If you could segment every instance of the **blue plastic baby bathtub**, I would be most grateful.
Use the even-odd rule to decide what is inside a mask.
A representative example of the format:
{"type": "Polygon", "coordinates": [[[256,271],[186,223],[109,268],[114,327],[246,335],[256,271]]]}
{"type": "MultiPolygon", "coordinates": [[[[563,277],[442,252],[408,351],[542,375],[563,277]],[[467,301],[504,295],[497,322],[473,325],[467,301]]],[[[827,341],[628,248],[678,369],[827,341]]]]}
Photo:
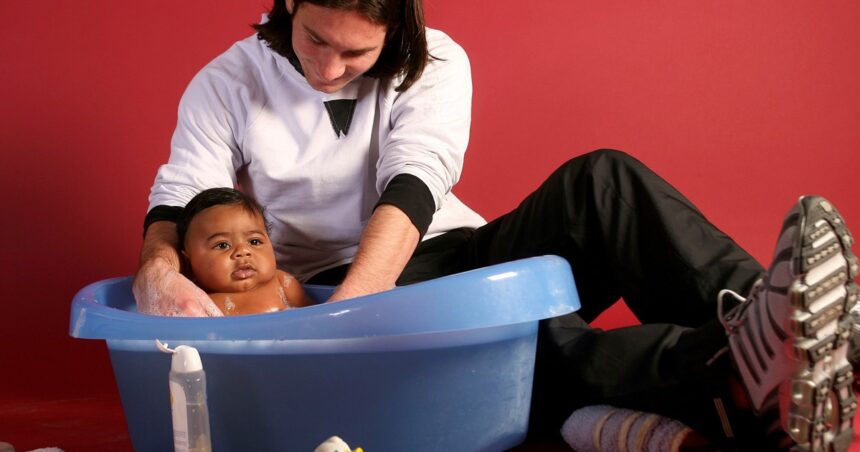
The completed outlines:
{"type": "MultiPolygon", "coordinates": [[[[500,451],[520,443],[525,437],[531,393],[538,320],[578,310],[579,301],[568,263],[559,257],[545,256],[501,264],[356,299],[269,314],[226,318],[169,318],[136,314],[129,278],[110,279],[87,286],[75,296],[71,310],[70,333],[75,338],[106,339],[133,445],[137,451],[163,451],[172,449],[172,432],[167,379],[171,357],[156,350],[155,338],[174,346],[185,344],[199,349],[207,376],[213,450],[220,451],[310,451],[329,436],[337,435],[369,452],[398,451],[500,451]]],[[[310,295],[324,300],[332,288],[308,285],[310,295]]]]}

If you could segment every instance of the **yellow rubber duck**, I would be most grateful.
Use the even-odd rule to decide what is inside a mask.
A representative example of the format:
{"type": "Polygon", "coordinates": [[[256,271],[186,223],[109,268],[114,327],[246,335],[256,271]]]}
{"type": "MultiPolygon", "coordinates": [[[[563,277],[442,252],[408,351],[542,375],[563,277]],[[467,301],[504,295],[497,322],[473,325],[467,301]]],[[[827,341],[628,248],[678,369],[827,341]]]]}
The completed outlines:
{"type": "Polygon", "coordinates": [[[363,452],[363,448],[350,449],[346,442],[345,442],[340,438],[336,436],[332,436],[325,441],[316,448],[313,452],[363,452]]]}

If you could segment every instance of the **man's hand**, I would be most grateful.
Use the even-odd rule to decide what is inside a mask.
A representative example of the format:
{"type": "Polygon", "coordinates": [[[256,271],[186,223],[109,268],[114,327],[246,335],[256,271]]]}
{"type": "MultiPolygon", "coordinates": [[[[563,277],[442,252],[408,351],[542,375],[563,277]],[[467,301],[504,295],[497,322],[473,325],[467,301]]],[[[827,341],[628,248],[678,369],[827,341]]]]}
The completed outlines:
{"type": "Polygon", "coordinates": [[[210,316],[215,317],[223,315],[208,295],[180,273],[180,260],[177,245],[178,241],[175,224],[171,222],[164,221],[151,224],[147,231],[141,253],[141,263],[134,280],[132,289],[137,303],[138,312],[149,314],[167,316],[210,316]]]}
{"type": "Polygon", "coordinates": [[[393,205],[383,204],[376,209],[370,219],[363,233],[357,253],[344,281],[335,291],[328,301],[337,301],[389,290],[395,287],[396,281],[414,252],[421,236],[406,214],[393,205]]]}
{"type": "Polygon", "coordinates": [[[138,312],[152,315],[173,316],[217,317],[223,315],[208,295],[165,261],[161,259],[154,259],[142,265],[135,276],[132,289],[137,302],[138,312]]]}

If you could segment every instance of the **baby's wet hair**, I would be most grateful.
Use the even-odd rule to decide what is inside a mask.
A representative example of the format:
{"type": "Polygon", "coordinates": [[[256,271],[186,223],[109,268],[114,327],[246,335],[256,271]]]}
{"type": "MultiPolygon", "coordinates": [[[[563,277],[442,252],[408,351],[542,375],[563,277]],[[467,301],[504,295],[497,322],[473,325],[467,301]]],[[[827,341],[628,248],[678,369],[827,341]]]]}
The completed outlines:
{"type": "Polygon", "coordinates": [[[224,187],[205,189],[189,201],[178,218],[176,224],[180,249],[184,249],[184,241],[190,224],[194,217],[205,209],[216,206],[227,205],[236,205],[240,206],[250,213],[260,216],[263,220],[268,234],[270,227],[269,223],[265,219],[265,210],[256,200],[240,191],[233,188],[224,187]]]}

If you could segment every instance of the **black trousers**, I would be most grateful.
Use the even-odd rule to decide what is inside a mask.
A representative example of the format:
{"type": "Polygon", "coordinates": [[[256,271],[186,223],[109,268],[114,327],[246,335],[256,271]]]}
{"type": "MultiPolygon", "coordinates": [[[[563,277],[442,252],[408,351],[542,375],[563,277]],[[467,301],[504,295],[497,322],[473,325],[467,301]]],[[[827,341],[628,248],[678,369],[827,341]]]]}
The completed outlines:
{"type": "MultiPolygon", "coordinates": [[[[530,436],[554,436],[574,408],[595,404],[608,404],[671,416],[709,436],[719,436],[722,431],[712,398],[726,396],[729,366],[705,364],[727,344],[725,333],[717,320],[716,300],[719,289],[728,288],[745,294],[764,270],[753,258],[707,220],[688,199],[638,161],[621,151],[600,150],[572,159],[553,172],[541,186],[512,211],[476,230],[458,229],[422,242],[397,283],[403,285],[515,259],[550,254],[562,256],[570,262],[583,307],[577,313],[540,322],[530,427],[530,436]],[[622,297],[643,325],[607,331],[590,328],[588,323],[622,297]]],[[[325,278],[342,278],[345,268],[321,275],[312,282],[337,282],[325,278]]]]}

